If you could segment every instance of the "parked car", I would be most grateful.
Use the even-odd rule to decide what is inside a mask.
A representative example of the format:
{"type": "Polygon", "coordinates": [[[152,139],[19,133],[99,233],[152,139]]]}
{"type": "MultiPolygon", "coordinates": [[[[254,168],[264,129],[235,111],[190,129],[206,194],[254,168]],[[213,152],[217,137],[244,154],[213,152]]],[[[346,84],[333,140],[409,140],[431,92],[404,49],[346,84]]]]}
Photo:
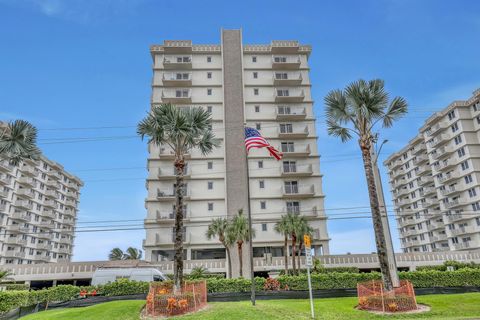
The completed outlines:
{"type": "Polygon", "coordinates": [[[161,272],[154,268],[102,268],[95,271],[92,280],[92,285],[101,285],[121,279],[126,279],[138,281],[144,281],[148,282],[155,281],[162,281],[167,280],[166,276],[161,272]]]}

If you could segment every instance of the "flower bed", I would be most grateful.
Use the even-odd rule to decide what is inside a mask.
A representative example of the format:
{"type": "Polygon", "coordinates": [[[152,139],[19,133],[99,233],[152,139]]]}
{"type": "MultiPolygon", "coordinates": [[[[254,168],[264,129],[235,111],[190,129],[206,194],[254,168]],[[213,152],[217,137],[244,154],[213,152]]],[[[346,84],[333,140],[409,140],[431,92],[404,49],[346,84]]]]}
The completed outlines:
{"type": "Polygon", "coordinates": [[[174,293],[172,283],[162,282],[154,282],[150,283],[149,294],[148,292],[145,311],[147,316],[168,316],[179,315],[196,311],[206,306],[207,302],[207,294],[206,281],[197,281],[195,282],[186,282],[183,287],[180,293],[174,293]]]}
{"type": "Polygon", "coordinates": [[[388,312],[402,312],[416,310],[417,307],[415,295],[412,284],[407,281],[401,281],[399,287],[389,291],[384,290],[382,281],[374,280],[357,284],[357,290],[359,302],[358,308],[364,310],[388,312]]]}

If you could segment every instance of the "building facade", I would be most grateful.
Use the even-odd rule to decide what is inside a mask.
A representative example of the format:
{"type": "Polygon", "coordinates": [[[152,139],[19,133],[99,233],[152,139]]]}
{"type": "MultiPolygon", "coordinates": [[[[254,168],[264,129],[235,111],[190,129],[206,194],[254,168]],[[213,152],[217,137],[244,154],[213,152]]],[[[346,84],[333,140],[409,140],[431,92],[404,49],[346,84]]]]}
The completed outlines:
{"type": "MultiPolygon", "coordinates": [[[[225,251],[217,239],[207,240],[205,233],[212,218],[234,216],[241,208],[246,213],[248,209],[247,175],[249,179],[251,210],[256,236],[253,243],[254,257],[283,256],[283,236],[274,231],[274,225],[284,213],[294,212],[305,216],[314,230],[313,246],[316,254],[327,254],[329,249],[319,158],[308,63],[311,48],[294,41],[274,41],[269,45],[243,45],[240,30],[222,30],[220,45],[195,45],[190,41],[164,41],[164,45],[155,45],[150,48],[153,61],[152,105],[169,102],[176,105],[201,107],[211,112],[213,120],[212,129],[216,137],[222,140],[221,146],[205,157],[197,149],[188,154],[188,162],[185,174],[187,180],[184,240],[186,251],[185,256],[188,260],[211,259],[224,259],[225,251]],[[273,160],[265,149],[251,150],[248,160],[248,176],[244,141],[244,123],[256,129],[285,155],[282,161],[273,160]]],[[[147,261],[171,260],[173,256],[174,181],[173,156],[169,148],[150,145],[148,163],[149,176],[147,182],[148,196],[146,200],[147,216],[145,221],[146,235],[144,246],[147,261]]],[[[238,257],[232,257],[233,264],[238,257]]],[[[249,259],[242,259],[247,265],[249,259]]]]}
{"type": "Polygon", "coordinates": [[[392,193],[400,235],[401,244],[404,252],[429,252],[455,250],[472,250],[480,248],[480,88],[466,101],[455,101],[443,110],[432,115],[420,129],[418,134],[406,147],[390,156],[384,163],[388,168],[392,193]]]}
{"type": "Polygon", "coordinates": [[[12,166],[6,159],[0,159],[0,265],[31,264],[54,262],[66,262],[71,261],[74,237],[74,229],[76,220],[80,189],[83,184],[80,179],[66,172],[61,165],[42,156],[40,160],[36,161],[26,160],[18,166],[12,166]]]}

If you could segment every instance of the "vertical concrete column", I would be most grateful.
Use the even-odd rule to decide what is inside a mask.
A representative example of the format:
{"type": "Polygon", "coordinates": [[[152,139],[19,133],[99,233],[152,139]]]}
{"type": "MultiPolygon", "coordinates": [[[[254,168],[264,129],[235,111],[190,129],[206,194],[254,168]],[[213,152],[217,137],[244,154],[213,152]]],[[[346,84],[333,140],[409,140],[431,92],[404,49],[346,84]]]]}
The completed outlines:
{"type": "MultiPolygon", "coordinates": [[[[235,216],[241,208],[245,214],[248,213],[247,175],[246,156],[244,144],[244,131],[243,127],[244,119],[244,99],[243,76],[243,54],[241,30],[222,30],[223,85],[224,99],[225,155],[226,177],[226,198],[227,216],[235,216]]],[[[243,249],[243,276],[250,279],[249,266],[249,259],[248,244],[244,242],[243,249]]],[[[238,266],[239,262],[237,247],[233,246],[231,250],[232,260],[232,277],[239,277],[239,270],[238,266]]]]}

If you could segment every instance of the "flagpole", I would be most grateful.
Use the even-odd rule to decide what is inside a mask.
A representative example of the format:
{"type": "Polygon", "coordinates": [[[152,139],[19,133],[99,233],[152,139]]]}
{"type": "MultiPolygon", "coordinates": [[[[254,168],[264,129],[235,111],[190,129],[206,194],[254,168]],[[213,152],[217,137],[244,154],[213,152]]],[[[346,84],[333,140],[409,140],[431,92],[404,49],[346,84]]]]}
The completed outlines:
{"type": "Polygon", "coordinates": [[[251,300],[252,306],[255,306],[256,301],[255,290],[256,290],[255,283],[254,273],[253,256],[252,230],[251,205],[250,196],[249,174],[249,170],[248,153],[246,153],[246,165],[247,185],[248,207],[248,218],[249,240],[249,256],[250,264],[251,286],[251,300]]]}

